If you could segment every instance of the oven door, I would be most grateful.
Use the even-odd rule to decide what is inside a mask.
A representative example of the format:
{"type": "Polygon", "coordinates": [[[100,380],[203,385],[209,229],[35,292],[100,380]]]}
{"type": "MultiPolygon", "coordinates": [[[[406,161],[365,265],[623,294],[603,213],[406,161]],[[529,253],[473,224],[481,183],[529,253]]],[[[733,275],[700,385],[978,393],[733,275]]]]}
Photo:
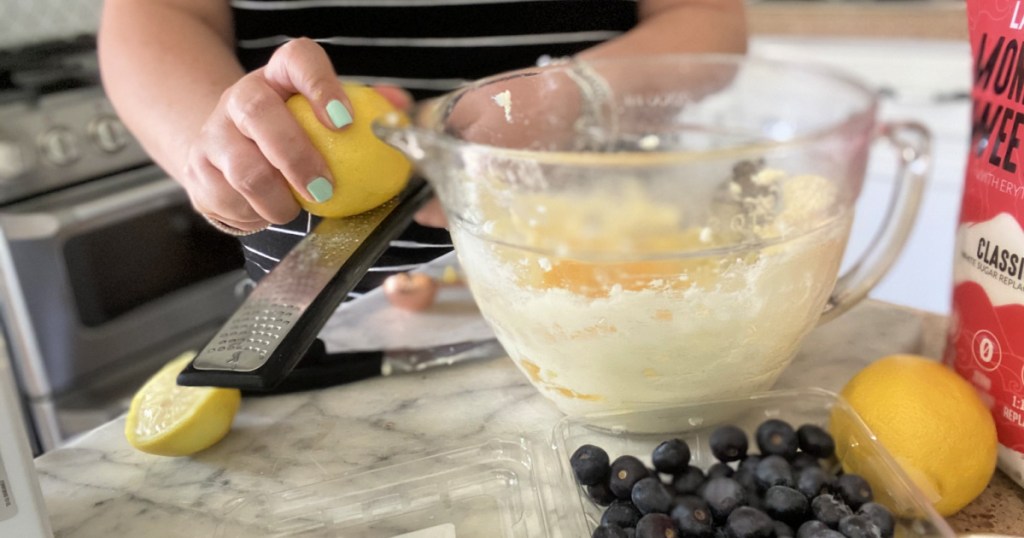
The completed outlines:
{"type": "MultiPolygon", "coordinates": [[[[53,415],[55,402],[63,397],[88,392],[125,376],[144,377],[181,351],[203,345],[239,305],[244,291],[243,259],[238,241],[215,230],[193,211],[183,190],[157,167],[150,166],[0,208],[0,270],[3,276],[2,303],[4,330],[23,392],[36,418],[36,429],[45,446],[67,436],[53,415]]],[[[90,399],[98,408],[106,404],[102,392],[90,399]]]]}

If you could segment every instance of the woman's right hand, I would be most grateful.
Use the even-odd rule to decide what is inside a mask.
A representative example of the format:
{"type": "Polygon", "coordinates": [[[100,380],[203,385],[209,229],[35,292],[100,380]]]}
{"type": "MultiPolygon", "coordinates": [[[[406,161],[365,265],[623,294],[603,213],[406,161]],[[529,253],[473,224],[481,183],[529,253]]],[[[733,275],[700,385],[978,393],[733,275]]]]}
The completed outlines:
{"type": "MultiPolygon", "coordinates": [[[[286,106],[285,101],[294,94],[302,94],[309,100],[319,121],[330,129],[343,129],[352,122],[351,107],[326,52],[314,41],[304,38],[291,41],[277,49],[264,67],[245,75],[225,91],[189,149],[181,181],[197,211],[211,219],[243,232],[257,231],[272,224],[285,224],[298,216],[300,207],[294,198],[291,189],[310,201],[325,201],[333,195],[333,180],[324,160],[286,106]]],[[[410,99],[400,90],[392,88],[376,88],[397,106],[407,107],[410,99]]]]}

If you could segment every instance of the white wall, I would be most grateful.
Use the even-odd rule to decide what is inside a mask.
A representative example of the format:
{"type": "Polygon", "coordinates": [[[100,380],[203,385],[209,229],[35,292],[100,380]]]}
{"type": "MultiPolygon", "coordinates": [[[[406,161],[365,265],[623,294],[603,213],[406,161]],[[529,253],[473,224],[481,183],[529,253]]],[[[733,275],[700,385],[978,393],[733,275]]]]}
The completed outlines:
{"type": "Polygon", "coordinates": [[[0,47],[7,47],[84,33],[95,33],[97,29],[102,0],[0,0],[0,47]]]}

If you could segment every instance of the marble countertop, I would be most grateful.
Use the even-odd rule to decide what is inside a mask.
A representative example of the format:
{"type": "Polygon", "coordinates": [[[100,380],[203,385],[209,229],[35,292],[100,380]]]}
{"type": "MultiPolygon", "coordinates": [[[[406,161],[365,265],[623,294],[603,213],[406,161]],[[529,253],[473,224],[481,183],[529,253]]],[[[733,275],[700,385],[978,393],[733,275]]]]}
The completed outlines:
{"type": "MultiPolygon", "coordinates": [[[[277,492],[324,481],[350,471],[432,451],[442,444],[475,442],[549,430],[562,415],[534,389],[508,359],[496,359],[401,377],[380,378],[320,391],[246,399],[228,437],[211,449],[190,458],[165,458],[139,453],[126,444],[122,417],[37,460],[43,491],[56,536],[78,538],[121,536],[215,536],[224,516],[240,499],[258,492],[277,492]]],[[[894,352],[911,352],[937,357],[944,343],[944,318],[871,300],[813,332],[801,352],[779,381],[777,388],[816,386],[835,391],[869,361],[894,352]]],[[[1024,492],[999,473],[983,496],[949,522],[958,531],[1024,534],[1024,492]]]]}

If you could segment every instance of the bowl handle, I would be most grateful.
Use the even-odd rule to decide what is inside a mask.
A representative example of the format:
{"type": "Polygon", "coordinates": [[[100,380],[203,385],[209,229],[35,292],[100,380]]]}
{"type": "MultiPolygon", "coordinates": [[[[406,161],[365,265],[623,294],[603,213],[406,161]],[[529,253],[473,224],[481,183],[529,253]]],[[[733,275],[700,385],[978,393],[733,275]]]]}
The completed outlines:
{"type": "Polygon", "coordinates": [[[862,300],[886,273],[897,259],[913,227],[931,167],[931,138],[927,128],[915,122],[882,123],[875,136],[888,142],[898,153],[896,183],[883,223],[867,249],[853,265],[839,277],[821,316],[819,324],[835,318],[862,300]]]}

